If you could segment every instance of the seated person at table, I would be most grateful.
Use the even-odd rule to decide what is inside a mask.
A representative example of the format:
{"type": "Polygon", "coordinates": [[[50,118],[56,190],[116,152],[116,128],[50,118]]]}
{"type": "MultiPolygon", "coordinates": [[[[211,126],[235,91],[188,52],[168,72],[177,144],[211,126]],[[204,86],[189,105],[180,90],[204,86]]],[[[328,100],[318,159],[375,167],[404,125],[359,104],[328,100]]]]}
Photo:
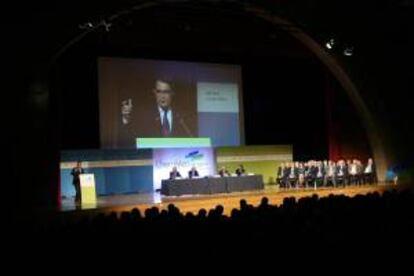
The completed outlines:
{"type": "Polygon", "coordinates": [[[196,168],[195,167],[194,165],[188,173],[188,176],[190,179],[195,177],[199,177],[199,174],[196,168]]]}
{"type": "Polygon", "coordinates": [[[178,168],[174,166],[171,172],[170,173],[170,178],[168,179],[172,180],[177,178],[181,178],[181,175],[177,169],[178,168]]]}
{"type": "Polygon", "coordinates": [[[228,170],[227,171],[226,167],[223,166],[218,172],[218,174],[222,177],[226,176],[230,176],[230,174],[228,170]]]}
{"type": "Polygon", "coordinates": [[[237,168],[235,172],[237,176],[242,176],[246,174],[246,172],[242,164],[240,164],[238,168],[237,168]]]}

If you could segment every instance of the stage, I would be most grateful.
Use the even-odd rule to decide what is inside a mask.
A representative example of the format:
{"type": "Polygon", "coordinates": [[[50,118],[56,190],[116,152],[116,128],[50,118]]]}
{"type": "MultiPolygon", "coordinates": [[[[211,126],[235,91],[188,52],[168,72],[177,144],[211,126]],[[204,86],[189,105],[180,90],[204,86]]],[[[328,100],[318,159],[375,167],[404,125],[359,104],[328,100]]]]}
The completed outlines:
{"type": "Polygon", "coordinates": [[[311,196],[315,194],[322,198],[331,195],[346,195],[352,197],[359,194],[362,195],[374,192],[382,193],[385,191],[399,188],[399,186],[384,184],[377,184],[375,185],[352,186],[346,187],[327,187],[315,189],[311,188],[303,189],[279,189],[278,186],[267,186],[264,190],[256,191],[225,193],[226,194],[203,195],[164,196],[159,193],[132,194],[124,195],[101,196],[97,198],[97,205],[76,206],[72,198],[67,198],[62,200],[61,211],[68,212],[81,212],[86,214],[130,211],[134,208],[140,209],[142,215],[147,208],[156,207],[160,209],[166,209],[169,204],[173,204],[180,209],[181,212],[185,213],[189,212],[196,213],[203,208],[207,210],[214,208],[218,205],[224,206],[224,214],[229,215],[233,208],[239,208],[241,199],[245,199],[250,204],[255,206],[259,205],[262,198],[267,196],[270,204],[277,205],[281,204],[284,198],[291,197],[299,198],[311,196]]]}

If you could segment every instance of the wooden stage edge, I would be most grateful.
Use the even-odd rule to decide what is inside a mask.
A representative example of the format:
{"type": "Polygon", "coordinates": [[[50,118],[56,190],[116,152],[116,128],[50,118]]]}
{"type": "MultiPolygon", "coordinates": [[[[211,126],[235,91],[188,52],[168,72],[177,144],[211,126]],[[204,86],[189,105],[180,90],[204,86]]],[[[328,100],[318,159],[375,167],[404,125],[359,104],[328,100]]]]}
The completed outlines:
{"type": "Polygon", "coordinates": [[[182,213],[190,212],[196,215],[201,208],[208,210],[214,208],[218,205],[224,206],[224,214],[230,215],[232,208],[240,208],[240,200],[245,199],[247,203],[255,206],[259,205],[263,197],[267,197],[271,205],[279,205],[283,202],[284,198],[293,197],[297,199],[311,196],[315,194],[320,197],[326,197],[330,195],[345,195],[351,197],[358,195],[364,195],[370,193],[377,192],[381,194],[386,191],[396,189],[398,190],[407,188],[408,187],[382,184],[377,184],[371,185],[330,188],[321,188],[316,190],[312,189],[297,189],[281,190],[275,187],[270,187],[261,191],[241,192],[237,193],[200,196],[172,197],[163,197],[161,203],[141,204],[130,204],[121,206],[105,207],[83,210],[78,210],[70,211],[69,213],[73,212],[94,215],[92,214],[103,213],[108,214],[112,212],[118,213],[125,211],[130,211],[134,208],[138,208],[143,216],[146,208],[156,207],[160,209],[167,209],[169,204],[173,204],[180,209],[182,213]]]}

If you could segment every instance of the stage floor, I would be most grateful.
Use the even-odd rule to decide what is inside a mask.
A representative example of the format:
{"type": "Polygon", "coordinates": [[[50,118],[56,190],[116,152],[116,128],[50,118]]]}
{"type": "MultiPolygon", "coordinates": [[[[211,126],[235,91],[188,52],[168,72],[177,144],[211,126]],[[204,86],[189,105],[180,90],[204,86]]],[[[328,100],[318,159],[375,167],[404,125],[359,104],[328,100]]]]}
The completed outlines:
{"type": "Polygon", "coordinates": [[[324,197],[332,194],[336,195],[343,194],[349,196],[354,196],[358,194],[365,194],[373,192],[377,192],[381,193],[387,190],[398,188],[392,185],[379,184],[375,185],[371,185],[330,188],[308,189],[280,189],[276,186],[272,186],[268,187],[264,190],[256,191],[228,193],[224,194],[202,195],[167,196],[161,196],[160,193],[138,194],[103,196],[97,197],[97,205],[90,205],[76,206],[72,198],[63,199],[62,204],[61,211],[82,211],[88,213],[93,212],[104,213],[130,211],[134,208],[140,209],[142,214],[145,209],[155,206],[161,209],[166,209],[169,204],[173,204],[185,213],[189,212],[196,213],[202,208],[208,210],[215,207],[220,204],[224,207],[224,213],[229,215],[233,208],[239,208],[241,199],[245,199],[250,204],[257,206],[263,197],[267,197],[270,204],[281,204],[286,197],[293,197],[298,198],[310,196],[316,194],[320,197],[324,197]]]}

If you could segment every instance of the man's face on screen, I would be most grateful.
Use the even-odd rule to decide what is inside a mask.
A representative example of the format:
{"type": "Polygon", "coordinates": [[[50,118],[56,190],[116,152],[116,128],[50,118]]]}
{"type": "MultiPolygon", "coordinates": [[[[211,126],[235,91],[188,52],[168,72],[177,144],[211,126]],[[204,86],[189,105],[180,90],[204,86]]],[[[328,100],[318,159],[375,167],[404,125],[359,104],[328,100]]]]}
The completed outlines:
{"type": "Polygon", "coordinates": [[[158,106],[159,106],[165,110],[167,110],[171,105],[173,95],[173,91],[171,89],[169,84],[165,82],[159,81],[156,82],[156,88],[155,86],[154,92],[158,106]]]}

